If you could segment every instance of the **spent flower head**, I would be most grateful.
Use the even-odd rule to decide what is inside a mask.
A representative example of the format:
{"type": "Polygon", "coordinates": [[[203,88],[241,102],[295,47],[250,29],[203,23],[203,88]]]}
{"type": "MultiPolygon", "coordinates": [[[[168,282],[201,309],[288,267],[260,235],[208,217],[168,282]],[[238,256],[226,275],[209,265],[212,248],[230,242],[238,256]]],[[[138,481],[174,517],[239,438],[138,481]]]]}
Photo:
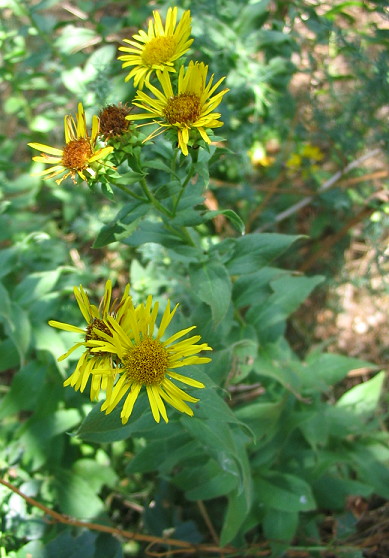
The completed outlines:
{"type": "Polygon", "coordinates": [[[197,388],[203,388],[205,384],[176,372],[177,368],[197,364],[207,363],[212,359],[199,355],[200,352],[213,350],[206,343],[198,344],[201,337],[197,335],[182,339],[188,333],[193,330],[195,326],[184,329],[163,340],[164,335],[177,309],[177,304],[171,312],[169,301],[161,319],[157,332],[155,333],[158,310],[158,301],[153,305],[152,296],[149,296],[145,304],[140,304],[135,308],[130,301],[126,306],[125,313],[121,322],[116,317],[108,317],[109,334],[104,328],[97,332],[100,339],[91,340],[87,343],[91,352],[112,354],[117,366],[112,370],[103,371],[95,370],[93,374],[106,374],[109,378],[115,373],[119,373],[119,378],[100,409],[108,414],[125,398],[121,413],[122,424],[128,421],[138,396],[142,388],[146,389],[151,410],[155,421],[159,422],[161,417],[168,423],[165,403],[169,404],[181,412],[193,416],[193,411],[187,402],[194,403],[198,400],[179,388],[172,380],[197,388]]]}
{"type": "Polygon", "coordinates": [[[132,107],[129,107],[125,104],[120,103],[116,105],[109,105],[102,109],[98,115],[100,123],[99,135],[106,140],[120,137],[127,133],[129,128],[130,123],[125,117],[130,114],[132,107]]]}
{"type": "Polygon", "coordinates": [[[105,158],[113,149],[111,146],[97,147],[96,142],[99,131],[99,120],[97,116],[93,116],[92,121],[92,129],[90,137],[86,126],[85,112],[82,103],[78,103],[78,111],[75,119],[70,115],[65,115],[64,122],[65,146],[61,149],[38,143],[29,143],[28,145],[34,149],[41,151],[41,155],[32,157],[34,161],[52,165],[38,174],[47,178],[52,178],[61,174],[65,174],[55,181],[59,184],[65,179],[70,176],[75,184],[75,176],[78,174],[83,180],[87,180],[86,172],[92,177],[96,176],[96,172],[92,165],[97,162],[105,158]]]}
{"type": "Polygon", "coordinates": [[[123,63],[122,68],[133,67],[124,80],[128,81],[134,77],[134,86],[142,89],[145,83],[148,84],[151,75],[154,71],[165,69],[170,72],[175,72],[174,62],[187,52],[193,41],[190,37],[191,29],[191,18],[189,10],[185,11],[177,24],[178,8],[168,8],[165,25],[163,25],[159,11],[153,11],[153,20],[150,19],[147,32],[140,30],[131,39],[124,39],[124,43],[131,45],[119,47],[119,51],[127,53],[118,57],[123,63]]]}
{"type": "Polygon", "coordinates": [[[132,103],[146,112],[126,116],[130,120],[152,119],[155,123],[159,124],[159,128],[145,139],[151,139],[167,128],[177,130],[178,145],[184,155],[188,155],[188,145],[190,141],[195,141],[199,134],[206,143],[212,143],[206,130],[219,127],[224,124],[220,120],[221,114],[213,111],[220,103],[224,95],[230,89],[224,89],[218,93],[214,94],[216,90],[225,78],[221,78],[213,85],[214,74],[206,84],[208,68],[204,63],[191,61],[187,68],[181,67],[179,72],[177,93],[173,91],[170,75],[167,71],[157,71],[157,76],[163,91],[151,85],[147,86],[154,98],[142,91],[138,90],[137,95],[132,103]],[[189,138],[191,131],[193,137],[189,138]]]}

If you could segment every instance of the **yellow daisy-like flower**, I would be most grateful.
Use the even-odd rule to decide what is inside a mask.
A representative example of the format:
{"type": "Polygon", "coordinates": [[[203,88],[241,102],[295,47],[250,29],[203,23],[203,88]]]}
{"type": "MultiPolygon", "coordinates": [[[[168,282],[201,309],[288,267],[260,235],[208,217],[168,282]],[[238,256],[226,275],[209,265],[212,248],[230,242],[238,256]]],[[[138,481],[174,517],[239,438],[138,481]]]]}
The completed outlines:
{"type": "MultiPolygon", "coordinates": [[[[122,424],[126,423],[131,415],[135,402],[142,388],[145,386],[154,420],[159,423],[161,417],[168,423],[165,401],[181,412],[193,416],[193,411],[186,402],[197,402],[197,399],[189,395],[173,383],[172,379],[196,388],[203,388],[204,384],[174,371],[179,367],[210,362],[210,358],[198,356],[199,352],[213,350],[205,343],[197,344],[201,337],[197,335],[178,341],[196,326],[189,327],[174,334],[164,341],[162,339],[174,315],[178,305],[170,312],[170,301],[164,312],[156,335],[154,332],[158,310],[158,302],[153,305],[152,296],[148,296],[147,302],[134,308],[131,302],[127,305],[125,315],[121,324],[116,318],[108,317],[107,322],[111,330],[109,334],[103,329],[97,333],[105,340],[88,341],[92,353],[101,351],[112,354],[120,362],[114,372],[120,372],[120,377],[100,409],[108,414],[118,405],[122,398],[126,396],[121,413],[122,424]]],[[[109,376],[113,373],[108,371],[109,376]]]]}
{"type": "Polygon", "coordinates": [[[85,172],[88,172],[90,176],[94,177],[96,173],[91,164],[106,157],[114,148],[110,146],[97,148],[96,142],[99,131],[99,120],[97,116],[93,116],[91,137],[88,135],[84,109],[82,103],[79,103],[76,120],[70,115],[66,115],[64,119],[64,132],[66,145],[61,149],[52,147],[38,143],[29,143],[28,145],[33,148],[42,152],[40,156],[34,156],[33,160],[37,162],[43,162],[52,166],[37,174],[49,179],[63,173],[67,173],[55,181],[59,184],[70,175],[75,184],[75,175],[78,174],[83,180],[87,180],[85,172]]]}
{"type": "Polygon", "coordinates": [[[87,324],[85,328],[53,320],[49,320],[49,325],[56,328],[81,334],[84,339],[71,347],[66,353],[59,357],[58,361],[64,360],[75,350],[79,347],[84,346],[85,350],[79,360],[73,373],[64,383],[65,386],[71,385],[76,391],[84,391],[91,373],[93,373],[90,389],[90,397],[92,401],[97,399],[101,390],[105,390],[108,397],[112,390],[116,374],[113,368],[112,354],[103,351],[93,352],[86,346],[90,340],[103,339],[96,332],[96,328],[105,332],[105,337],[112,335],[106,321],[109,315],[114,315],[120,324],[131,299],[129,295],[129,284],[126,288],[120,303],[116,300],[112,301],[112,282],[108,280],[105,286],[104,294],[98,307],[90,303],[88,296],[80,284],[80,288],[74,287],[74,294],[81,312],[87,324]]]}
{"type": "Polygon", "coordinates": [[[324,158],[324,154],[320,149],[319,147],[309,144],[305,144],[302,149],[300,154],[304,157],[311,159],[315,161],[320,161],[324,158]]]}
{"type": "Polygon", "coordinates": [[[124,81],[128,81],[134,76],[134,86],[143,89],[144,83],[149,84],[149,78],[153,71],[165,69],[170,72],[175,72],[174,62],[188,51],[194,39],[189,39],[191,31],[191,18],[189,10],[185,11],[181,19],[177,25],[177,7],[168,9],[164,28],[159,11],[153,11],[153,20],[149,20],[148,31],[139,30],[138,34],[133,35],[132,40],[124,39],[124,42],[128,43],[131,47],[119,47],[119,50],[128,53],[117,58],[123,62],[122,67],[134,66],[124,81]]]}
{"type": "Polygon", "coordinates": [[[221,78],[216,84],[212,85],[214,78],[213,74],[206,86],[208,68],[205,64],[191,61],[187,69],[182,66],[179,73],[178,82],[178,93],[174,95],[169,73],[165,71],[157,71],[157,76],[163,90],[162,92],[151,84],[147,87],[156,96],[153,98],[142,91],[137,91],[133,104],[147,111],[140,114],[132,114],[125,117],[130,120],[137,120],[151,118],[161,127],[155,131],[146,139],[150,139],[156,136],[161,128],[172,128],[177,129],[179,146],[184,155],[188,155],[189,131],[197,130],[205,142],[212,143],[206,132],[206,128],[217,128],[224,124],[219,120],[221,113],[212,112],[220,103],[224,94],[230,89],[225,89],[214,95],[213,94],[225,78],[221,78]]]}

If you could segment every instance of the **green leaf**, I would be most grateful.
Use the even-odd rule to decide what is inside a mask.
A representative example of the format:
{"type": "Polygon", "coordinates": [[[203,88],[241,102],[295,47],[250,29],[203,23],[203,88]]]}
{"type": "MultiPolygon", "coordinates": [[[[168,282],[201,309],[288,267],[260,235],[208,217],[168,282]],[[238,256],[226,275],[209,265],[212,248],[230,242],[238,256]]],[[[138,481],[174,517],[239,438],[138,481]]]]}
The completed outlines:
{"type": "Polygon", "coordinates": [[[23,367],[14,375],[10,389],[2,400],[0,411],[0,419],[21,411],[32,411],[35,409],[44,384],[46,371],[42,365],[37,360],[33,360],[23,367]]]}
{"type": "Polygon", "coordinates": [[[17,259],[17,253],[16,249],[14,246],[0,250],[0,278],[15,270],[15,266],[17,259]]]}
{"type": "Polygon", "coordinates": [[[0,317],[4,317],[6,321],[10,321],[11,320],[12,308],[11,304],[12,305],[10,296],[7,289],[4,286],[0,281],[0,298],[1,302],[0,309],[0,317]]]}
{"type": "Polygon", "coordinates": [[[10,313],[6,322],[5,325],[6,332],[14,344],[19,355],[20,361],[23,364],[31,339],[31,324],[27,312],[15,303],[11,303],[10,308],[10,313]]]}
{"type": "Polygon", "coordinates": [[[31,558],[32,556],[35,558],[47,558],[46,546],[40,541],[30,541],[19,550],[15,556],[18,558],[31,558]]]}
{"type": "Polygon", "coordinates": [[[219,215],[225,216],[231,223],[234,227],[239,232],[243,235],[245,232],[245,227],[244,223],[238,214],[234,211],[230,209],[224,210],[218,210],[206,211],[203,215],[204,220],[209,220],[213,219],[219,215]]]}
{"type": "Polygon", "coordinates": [[[328,353],[319,354],[315,353],[307,358],[306,365],[303,367],[301,376],[302,382],[305,388],[310,388],[316,391],[323,391],[345,378],[350,370],[367,367],[371,368],[376,366],[366,361],[346,356],[328,353]]]}
{"type": "MultiPolygon", "coordinates": [[[[302,236],[297,236],[267,233],[251,233],[236,239],[228,239],[227,243],[231,245],[231,240],[234,247],[234,252],[227,264],[227,269],[231,275],[242,275],[255,272],[282,254],[297,240],[303,238],[302,236]]],[[[222,241],[219,246],[215,247],[215,250],[223,249],[223,244],[227,241],[222,241]]]]}
{"type": "Polygon", "coordinates": [[[351,409],[355,415],[370,415],[374,413],[378,405],[386,375],[384,371],[382,371],[369,380],[353,387],[349,390],[337,401],[336,406],[351,409]]]}
{"type": "Polygon", "coordinates": [[[128,231],[126,227],[119,223],[115,222],[113,222],[103,225],[97,236],[93,245],[93,249],[101,248],[120,239],[122,236],[125,237],[128,235],[128,231]]]}
{"type": "Polygon", "coordinates": [[[77,425],[81,419],[78,411],[74,409],[62,409],[52,413],[41,416],[35,414],[23,424],[19,431],[20,437],[20,442],[24,448],[24,458],[28,463],[30,460],[33,469],[38,468],[49,459],[52,458],[51,452],[55,452],[55,444],[52,442],[55,437],[68,431],[77,425]]]}
{"type": "Polygon", "coordinates": [[[117,475],[110,465],[108,456],[105,456],[104,462],[98,462],[96,458],[92,459],[85,458],[75,461],[72,468],[73,473],[87,481],[94,492],[98,493],[104,485],[113,487],[117,480],[117,475]]]}
{"type": "Polygon", "coordinates": [[[271,281],[270,285],[274,292],[268,301],[269,311],[273,304],[281,308],[284,315],[286,317],[293,313],[308,296],[317,285],[324,281],[324,276],[302,277],[283,276],[271,281]]]}
{"type": "Polygon", "coordinates": [[[364,447],[360,445],[361,446],[355,448],[355,450],[350,452],[353,460],[357,467],[358,473],[358,478],[364,482],[371,484],[377,494],[387,499],[389,498],[389,471],[387,463],[380,463],[372,453],[369,448],[364,447]]]}
{"type": "Polygon", "coordinates": [[[94,488],[88,480],[80,476],[73,470],[58,468],[55,473],[51,482],[51,488],[55,494],[55,500],[59,506],[62,513],[75,517],[80,517],[86,519],[96,517],[104,511],[104,506],[102,500],[97,496],[94,488]]]}
{"type": "MultiPolygon", "coordinates": [[[[197,474],[197,481],[195,478],[196,487],[190,490],[186,490],[185,495],[189,500],[207,500],[223,496],[228,493],[236,487],[237,481],[232,475],[220,471],[219,467],[216,465],[213,475],[206,481],[201,482],[197,474]]],[[[204,467],[202,467],[200,471],[204,472],[204,467]]]]}
{"type": "Polygon", "coordinates": [[[158,470],[163,472],[164,474],[168,474],[174,466],[197,455],[199,447],[197,443],[192,440],[188,441],[187,434],[183,432],[181,426],[177,425],[180,429],[179,433],[174,433],[170,436],[165,435],[160,438],[154,439],[149,443],[135,455],[126,468],[126,474],[132,474],[136,472],[145,473],[158,470]],[[156,454],[158,454],[158,460],[154,459],[156,454]]]}
{"type": "MultiPolygon", "coordinates": [[[[318,507],[333,510],[343,511],[346,498],[351,495],[358,495],[366,498],[372,494],[373,488],[371,485],[363,483],[350,479],[346,479],[338,478],[325,474],[313,482],[312,487],[317,501],[318,507]]],[[[344,457],[339,456],[338,463],[339,465],[344,457]]]]}
{"type": "Polygon", "coordinates": [[[78,558],[81,556],[84,558],[95,558],[95,542],[97,534],[88,530],[83,531],[77,536],[75,536],[68,530],[61,533],[47,544],[44,558],[78,558]]]}
{"type": "Polygon", "coordinates": [[[56,268],[58,269],[48,271],[31,273],[24,278],[15,288],[13,295],[16,302],[21,305],[29,305],[35,300],[41,298],[46,294],[52,291],[60,276],[63,268],[56,268]]]}
{"type": "Polygon", "coordinates": [[[225,316],[230,305],[232,287],[230,278],[224,266],[220,262],[214,261],[209,261],[198,266],[192,264],[189,270],[192,289],[200,299],[211,307],[213,321],[215,325],[219,324],[225,316]]]}
{"type": "Polygon", "coordinates": [[[299,513],[297,511],[293,512],[270,508],[266,510],[263,521],[263,528],[265,537],[278,543],[287,543],[291,541],[294,536],[298,526],[299,513]]]}
{"type": "Polygon", "coordinates": [[[267,507],[286,512],[310,511],[316,509],[316,504],[310,486],[302,479],[293,475],[276,473],[270,473],[265,477],[258,477],[254,479],[254,483],[255,491],[260,501],[267,507]]]}
{"type": "Polygon", "coordinates": [[[301,386],[300,373],[299,373],[302,366],[296,357],[290,357],[285,349],[286,341],[282,339],[275,343],[269,343],[259,349],[257,358],[255,359],[254,368],[259,377],[264,376],[272,378],[283,385],[287,390],[292,391],[299,390],[301,386]]]}
{"type": "Polygon", "coordinates": [[[237,308],[257,305],[263,300],[267,301],[270,295],[271,295],[270,282],[284,275],[289,275],[288,271],[270,267],[263,267],[261,270],[238,277],[234,282],[233,289],[233,296],[234,302],[237,308]]]}
{"type": "Polygon", "coordinates": [[[89,57],[84,67],[84,73],[88,76],[89,80],[93,79],[98,78],[100,74],[104,71],[106,71],[113,61],[116,53],[116,49],[114,45],[105,45],[101,47],[96,49],[89,57]]]}
{"type": "MultiPolygon", "coordinates": [[[[129,422],[125,425],[122,424],[120,417],[121,410],[120,406],[107,415],[100,411],[101,404],[97,404],[82,422],[76,433],[83,440],[100,443],[105,442],[111,442],[125,439],[131,436],[142,434],[153,430],[157,427],[147,403],[145,394],[141,393],[138,398],[129,422]]],[[[162,423],[157,426],[161,436],[165,436],[169,429],[169,424],[162,423]]]]}
{"type": "Polygon", "coordinates": [[[174,475],[173,480],[174,484],[185,491],[185,496],[190,500],[205,500],[214,498],[225,495],[237,487],[237,478],[229,473],[221,470],[219,465],[211,458],[207,461],[203,460],[202,464],[198,466],[193,465],[184,467],[174,475]]]}
{"type": "Polygon", "coordinates": [[[112,221],[104,225],[98,235],[93,247],[96,248],[101,247],[125,237],[132,233],[137,227],[141,220],[149,212],[149,205],[141,200],[131,200],[129,203],[125,204],[112,221]]]}
{"type": "MultiPolygon", "coordinates": [[[[61,34],[54,42],[55,46],[62,54],[68,55],[81,50],[92,43],[100,42],[100,38],[96,31],[92,29],[84,27],[78,27],[74,25],[67,25],[61,29],[61,34]]],[[[83,82],[87,81],[87,78],[83,78],[83,82]]]]}
{"type": "Polygon", "coordinates": [[[285,400],[280,400],[279,402],[273,403],[251,403],[236,409],[235,413],[236,417],[247,424],[253,432],[257,441],[263,437],[270,438],[276,431],[279,425],[279,420],[285,404],[285,400]]]}
{"type": "MultiPolygon", "coordinates": [[[[129,171],[119,176],[121,177],[114,180],[113,185],[118,184],[122,185],[127,186],[134,184],[140,181],[145,176],[144,173],[137,172],[133,171],[129,171]]],[[[141,204],[145,203],[140,200],[134,200],[128,204],[124,207],[122,211],[126,211],[127,206],[132,206],[136,207],[141,204]]]]}
{"type": "Polygon", "coordinates": [[[223,547],[232,541],[237,535],[241,526],[245,520],[249,510],[250,504],[242,492],[235,490],[228,496],[228,502],[226,514],[224,520],[220,538],[220,545],[223,547]]]}
{"type": "MultiPolygon", "coordinates": [[[[0,342],[0,372],[8,370],[8,371],[15,368],[19,365],[19,359],[14,343],[9,339],[0,342]]],[[[0,416],[3,409],[4,403],[3,399],[2,406],[0,409],[0,416]]]]}
{"type": "Polygon", "coordinates": [[[147,168],[152,168],[157,170],[161,170],[167,173],[168,174],[173,176],[179,180],[179,178],[176,173],[173,172],[170,166],[169,166],[160,159],[150,159],[152,160],[147,160],[144,165],[147,168]]]}

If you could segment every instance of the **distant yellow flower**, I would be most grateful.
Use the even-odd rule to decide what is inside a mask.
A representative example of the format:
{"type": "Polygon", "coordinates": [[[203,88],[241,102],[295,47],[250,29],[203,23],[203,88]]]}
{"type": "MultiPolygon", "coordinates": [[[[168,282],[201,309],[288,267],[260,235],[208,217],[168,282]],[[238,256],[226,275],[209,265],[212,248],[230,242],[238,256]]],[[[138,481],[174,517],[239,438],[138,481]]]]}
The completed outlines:
{"type": "Polygon", "coordinates": [[[128,43],[131,47],[119,47],[119,50],[128,53],[117,58],[123,62],[122,67],[134,66],[124,80],[127,81],[134,77],[134,86],[142,89],[146,81],[148,85],[150,76],[155,70],[161,70],[165,69],[170,72],[175,72],[174,62],[188,51],[193,39],[189,39],[191,31],[191,18],[189,10],[185,11],[181,19],[177,25],[177,7],[168,9],[166,19],[165,28],[162,23],[161,17],[158,11],[153,11],[154,22],[150,19],[147,33],[141,30],[131,38],[135,40],[124,39],[124,42],[128,43]]]}
{"type": "Polygon", "coordinates": [[[179,73],[178,82],[178,93],[174,95],[169,73],[165,71],[157,71],[157,76],[164,92],[149,84],[148,88],[155,95],[154,99],[142,91],[138,91],[133,103],[147,112],[129,115],[125,118],[130,120],[153,119],[160,127],[145,139],[151,139],[160,133],[161,128],[171,128],[177,130],[179,147],[184,155],[188,155],[189,132],[197,130],[205,142],[212,143],[206,132],[206,128],[217,128],[224,124],[219,120],[221,113],[212,112],[220,103],[224,94],[230,89],[225,89],[214,95],[213,94],[225,78],[221,78],[216,84],[212,85],[214,74],[206,85],[208,67],[202,63],[191,61],[187,69],[182,66],[179,73]]]}
{"type": "Polygon", "coordinates": [[[320,161],[324,158],[324,154],[320,149],[319,147],[311,145],[312,144],[305,144],[302,149],[301,152],[301,156],[315,161],[320,161]]]}
{"type": "Polygon", "coordinates": [[[52,147],[38,143],[29,143],[28,145],[33,148],[42,152],[40,156],[33,157],[33,161],[50,164],[51,167],[37,174],[48,178],[52,178],[66,172],[66,174],[55,181],[59,184],[70,175],[74,183],[76,182],[74,177],[77,173],[83,180],[87,180],[85,172],[88,172],[90,176],[94,177],[96,173],[91,164],[106,157],[113,149],[113,147],[108,147],[96,148],[96,141],[99,131],[99,121],[97,116],[93,116],[91,137],[88,135],[84,109],[82,103],[79,103],[76,120],[70,115],[66,115],[64,119],[64,129],[66,145],[61,149],[52,147]]]}
{"type": "Polygon", "coordinates": [[[179,367],[210,362],[210,358],[198,356],[199,352],[213,350],[206,343],[197,344],[201,337],[197,335],[178,341],[196,326],[189,327],[174,334],[164,341],[161,340],[178,306],[177,304],[171,312],[169,301],[163,315],[156,335],[154,331],[158,312],[158,302],[153,305],[152,296],[149,296],[145,304],[141,304],[134,309],[130,301],[120,324],[117,318],[108,317],[109,333],[103,328],[98,333],[101,340],[92,340],[88,342],[91,352],[113,354],[118,366],[112,371],[106,371],[109,378],[115,372],[121,374],[111,393],[100,409],[108,414],[117,406],[124,396],[126,396],[121,413],[123,425],[127,422],[132,412],[136,400],[142,388],[145,387],[153,416],[157,423],[161,417],[168,423],[165,402],[182,412],[192,416],[193,411],[186,402],[197,402],[198,400],[179,388],[171,379],[198,388],[205,387],[201,382],[175,372],[179,367]]]}
{"type": "Polygon", "coordinates": [[[269,167],[275,162],[275,158],[267,155],[266,151],[263,145],[259,142],[255,142],[251,149],[249,150],[248,154],[250,158],[251,162],[253,166],[258,166],[269,167]]]}
{"type": "Polygon", "coordinates": [[[295,153],[293,153],[285,163],[288,168],[293,169],[297,169],[301,167],[302,162],[302,158],[299,154],[295,153]]]}
{"type": "Polygon", "coordinates": [[[96,328],[103,331],[109,336],[110,330],[106,321],[109,315],[114,315],[120,324],[130,300],[128,285],[120,302],[116,301],[111,302],[112,294],[112,284],[109,279],[106,283],[103,297],[98,308],[90,302],[88,296],[82,286],[74,288],[74,294],[81,312],[87,324],[84,328],[53,320],[49,320],[49,325],[59,329],[78,333],[82,335],[83,340],[74,344],[66,353],[59,357],[58,361],[64,360],[77,348],[84,346],[85,350],[79,360],[73,373],[64,383],[65,386],[71,385],[77,391],[84,391],[91,373],[94,372],[90,388],[90,397],[92,401],[97,399],[101,390],[105,390],[108,397],[111,393],[116,374],[112,367],[112,355],[103,351],[93,352],[87,347],[87,342],[91,340],[102,339],[96,332],[96,328]],[[99,373],[100,368],[105,372],[99,373]],[[106,374],[109,369],[110,373],[106,374]]]}

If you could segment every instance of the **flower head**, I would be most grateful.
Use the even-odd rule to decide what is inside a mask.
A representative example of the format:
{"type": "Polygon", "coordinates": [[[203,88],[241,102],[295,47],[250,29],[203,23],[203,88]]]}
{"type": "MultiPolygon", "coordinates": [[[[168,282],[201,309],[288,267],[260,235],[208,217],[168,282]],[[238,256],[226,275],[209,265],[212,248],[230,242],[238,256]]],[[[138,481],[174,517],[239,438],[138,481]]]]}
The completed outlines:
{"type": "MultiPolygon", "coordinates": [[[[187,69],[182,66],[179,73],[177,95],[173,91],[170,76],[167,71],[157,71],[157,76],[163,91],[158,89],[150,84],[148,88],[155,95],[154,99],[142,91],[138,91],[133,103],[147,112],[126,116],[129,120],[152,119],[163,128],[171,128],[177,130],[179,146],[184,155],[188,155],[189,132],[197,130],[205,142],[212,143],[206,132],[206,128],[217,128],[224,124],[219,120],[221,113],[212,112],[220,103],[228,89],[225,89],[214,95],[215,91],[225,78],[221,78],[216,84],[212,85],[214,77],[212,74],[206,86],[208,67],[202,63],[191,61],[187,69]]],[[[159,133],[158,129],[146,139],[154,137],[159,133]]]]}
{"type": "Polygon", "coordinates": [[[119,324],[122,320],[130,300],[128,285],[120,302],[116,300],[112,301],[112,282],[108,280],[105,286],[104,294],[98,307],[90,303],[88,296],[82,286],[74,288],[74,294],[81,312],[86,322],[86,327],[82,328],[77,326],[52,320],[48,321],[50,326],[67,331],[79,333],[83,336],[83,340],[74,344],[67,352],[58,358],[59,362],[65,359],[79,347],[84,345],[85,349],[79,360],[73,373],[64,383],[65,386],[71,385],[77,391],[84,391],[91,373],[94,372],[90,388],[90,400],[96,400],[101,390],[106,390],[108,396],[111,392],[116,375],[112,367],[112,354],[103,351],[93,352],[87,347],[88,341],[102,339],[95,329],[103,331],[109,336],[110,330],[107,324],[108,315],[114,315],[119,324]],[[104,374],[99,372],[100,369],[104,370],[104,374]],[[106,373],[109,369],[110,373],[106,373]]]}
{"type": "Polygon", "coordinates": [[[76,120],[70,115],[66,115],[64,119],[65,146],[61,149],[52,147],[38,143],[29,143],[28,145],[33,148],[42,152],[40,156],[33,157],[33,161],[46,163],[52,166],[39,173],[46,178],[52,178],[61,174],[67,173],[55,181],[59,184],[70,175],[75,183],[75,175],[77,174],[84,180],[86,180],[85,172],[88,172],[90,176],[95,176],[96,172],[91,166],[91,164],[106,157],[114,148],[109,146],[98,148],[96,145],[96,141],[99,130],[99,120],[97,116],[93,116],[91,137],[88,135],[84,109],[82,103],[79,103],[76,120]]]}
{"type": "Polygon", "coordinates": [[[99,134],[105,139],[120,137],[127,133],[130,124],[126,117],[130,112],[132,110],[127,105],[119,103],[118,105],[109,105],[100,111],[99,115],[100,125],[99,134]]]}
{"type": "Polygon", "coordinates": [[[138,34],[133,35],[132,40],[124,39],[124,43],[128,43],[130,47],[119,47],[120,51],[128,53],[117,58],[123,62],[122,68],[134,66],[124,80],[127,81],[134,77],[134,86],[142,89],[146,81],[148,85],[150,76],[155,70],[165,69],[170,72],[175,72],[174,62],[188,51],[193,39],[189,39],[191,31],[191,18],[189,10],[185,11],[181,19],[177,25],[177,7],[168,9],[164,28],[159,11],[153,11],[153,20],[149,20],[148,31],[139,30],[138,34]]]}
{"type": "MultiPolygon", "coordinates": [[[[198,356],[199,352],[213,350],[205,343],[197,344],[200,339],[199,334],[182,340],[195,326],[180,331],[163,340],[164,334],[174,315],[178,305],[170,312],[170,301],[164,312],[156,334],[154,333],[158,311],[158,303],[154,304],[150,295],[146,302],[134,308],[131,302],[126,306],[125,314],[120,324],[117,318],[108,317],[109,333],[101,329],[98,333],[100,339],[87,342],[92,352],[111,353],[118,364],[114,370],[121,375],[101,408],[108,415],[126,395],[121,415],[123,424],[127,422],[132,412],[136,400],[142,388],[145,386],[154,420],[159,423],[161,417],[168,423],[165,402],[182,412],[192,416],[193,412],[186,402],[196,402],[199,400],[189,395],[175,384],[172,379],[196,388],[204,388],[201,382],[180,374],[175,371],[179,367],[210,362],[210,358],[198,356]]],[[[108,377],[113,373],[107,371],[108,377]]]]}

